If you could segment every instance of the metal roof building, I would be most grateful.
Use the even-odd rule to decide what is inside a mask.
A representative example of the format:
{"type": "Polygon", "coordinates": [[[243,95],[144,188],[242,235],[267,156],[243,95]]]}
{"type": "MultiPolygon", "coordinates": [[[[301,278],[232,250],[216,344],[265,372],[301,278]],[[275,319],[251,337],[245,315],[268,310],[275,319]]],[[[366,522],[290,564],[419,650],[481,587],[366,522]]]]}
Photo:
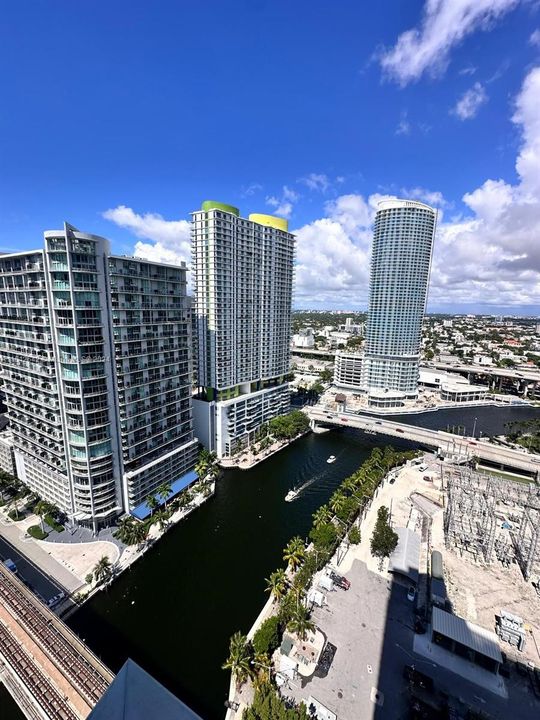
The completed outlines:
{"type": "Polygon", "coordinates": [[[499,666],[503,661],[496,634],[457,616],[433,606],[432,615],[432,641],[437,644],[492,672],[497,673],[499,666]]]}
{"type": "Polygon", "coordinates": [[[394,551],[390,556],[389,561],[389,571],[393,573],[403,575],[416,583],[418,581],[420,548],[420,536],[416,533],[408,529],[396,526],[395,531],[398,536],[398,543],[394,551]]]}
{"type": "Polygon", "coordinates": [[[122,667],[108,689],[89,715],[87,720],[148,720],[152,718],[163,720],[201,720],[200,716],[197,715],[156,680],[133,661],[129,658],[122,667]]]}

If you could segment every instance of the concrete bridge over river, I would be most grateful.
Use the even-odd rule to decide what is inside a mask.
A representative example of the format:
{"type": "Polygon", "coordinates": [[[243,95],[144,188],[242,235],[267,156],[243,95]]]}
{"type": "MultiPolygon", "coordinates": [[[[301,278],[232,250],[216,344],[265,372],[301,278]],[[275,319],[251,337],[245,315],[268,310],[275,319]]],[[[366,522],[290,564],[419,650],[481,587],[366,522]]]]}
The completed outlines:
{"type": "Polygon", "coordinates": [[[433,448],[441,452],[444,456],[459,462],[464,462],[475,456],[491,465],[504,469],[519,471],[538,481],[540,477],[540,458],[525,451],[492,444],[484,440],[465,436],[458,436],[441,430],[433,430],[388,420],[382,417],[376,417],[345,412],[337,412],[315,406],[305,409],[313,428],[318,425],[325,425],[355,428],[371,434],[379,434],[414,442],[422,446],[433,448]]]}

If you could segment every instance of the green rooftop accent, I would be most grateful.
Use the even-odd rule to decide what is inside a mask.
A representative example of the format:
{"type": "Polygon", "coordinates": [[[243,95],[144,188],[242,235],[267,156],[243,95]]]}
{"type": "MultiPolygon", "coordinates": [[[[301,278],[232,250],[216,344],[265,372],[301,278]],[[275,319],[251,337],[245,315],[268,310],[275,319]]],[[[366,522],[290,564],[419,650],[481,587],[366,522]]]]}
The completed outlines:
{"type": "Polygon", "coordinates": [[[225,212],[233,214],[238,217],[240,213],[239,209],[231,205],[212,200],[207,200],[202,203],[201,208],[202,211],[207,212],[210,210],[214,210],[216,209],[225,212]]]}

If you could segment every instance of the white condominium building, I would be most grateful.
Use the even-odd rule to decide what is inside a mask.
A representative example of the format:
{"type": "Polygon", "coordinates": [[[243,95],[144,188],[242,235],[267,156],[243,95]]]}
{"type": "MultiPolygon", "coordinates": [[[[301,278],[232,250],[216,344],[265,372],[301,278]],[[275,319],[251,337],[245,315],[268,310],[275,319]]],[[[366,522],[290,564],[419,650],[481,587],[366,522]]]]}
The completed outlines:
{"type": "Polygon", "coordinates": [[[363,354],[358,352],[337,351],[335,356],[334,379],[334,384],[338,387],[346,389],[360,390],[362,386],[362,376],[363,354]]]}
{"type": "Polygon", "coordinates": [[[195,430],[200,440],[220,457],[229,455],[242,443],[248,443],[262,423],[289,410],[289,387],[286,379],[290,368],[290,340],[294,247],[294,236],[288,232],[288,221],[273,216],[253,214],[246,219],[241,217],[238,208],[212,201],[205,201],[200,210],[193,213],[192,229],[193,281],[195,312],[198,395],[194,400],[195,430]]]}
{"type": "Polygon", "coordinates": [[[370,405],[387,406],[398,403],[401,398],[408,398],[417,396],[422,321],[426,305],[431,261],[437,214],[434,209],[419,201],[397,200],[383,200],[379,205],[375,220],[371,267],[369,304],[364,358],[363,362],[364,386],[368,391],[370,405]]]}
{"type": "Polygon", "coordinates": [[[113,521],[123,511],[141,518],[150,513],[145,501],[161,483],[170,482],[174,494],[194,480],[197,442],[193,435],[191,397],[191,313],[186,291],[186,268],[111,255],[108,240],[80,232],[66,223],[64,230],[45,232],[45,249],[0,256],[0,361],[19,478],[42,497],[60,507],[74,522],[96,529],[113,521]]]}

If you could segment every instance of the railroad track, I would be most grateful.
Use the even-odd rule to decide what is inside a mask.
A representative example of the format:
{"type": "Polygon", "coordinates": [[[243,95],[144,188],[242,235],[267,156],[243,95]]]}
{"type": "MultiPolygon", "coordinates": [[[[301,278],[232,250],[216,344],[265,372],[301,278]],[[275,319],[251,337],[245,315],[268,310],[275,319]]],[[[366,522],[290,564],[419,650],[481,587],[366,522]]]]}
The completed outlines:
{"type": "Polygon", "coordinates": [[[15,581],[0,570],[0,600],[4,601],[7,609],[61,671],[69,681],[92,706],[96,704],[109,686],[109,682],[95,666],[84,655],[77,651],[52,620],[43,613],[36,601],[31,600],[17,585],[15,581]]]}
{"type": "Polygon", "coordinates": [[[56,720],[80,720],[80,717],[56,689],[37,665],[20,644],[13,637],[7,628],[0,621],[0,650],[13,674],[17,676],[20,683],[27,689],[41,709],[45,711],[50,718],[56,720]]]}

